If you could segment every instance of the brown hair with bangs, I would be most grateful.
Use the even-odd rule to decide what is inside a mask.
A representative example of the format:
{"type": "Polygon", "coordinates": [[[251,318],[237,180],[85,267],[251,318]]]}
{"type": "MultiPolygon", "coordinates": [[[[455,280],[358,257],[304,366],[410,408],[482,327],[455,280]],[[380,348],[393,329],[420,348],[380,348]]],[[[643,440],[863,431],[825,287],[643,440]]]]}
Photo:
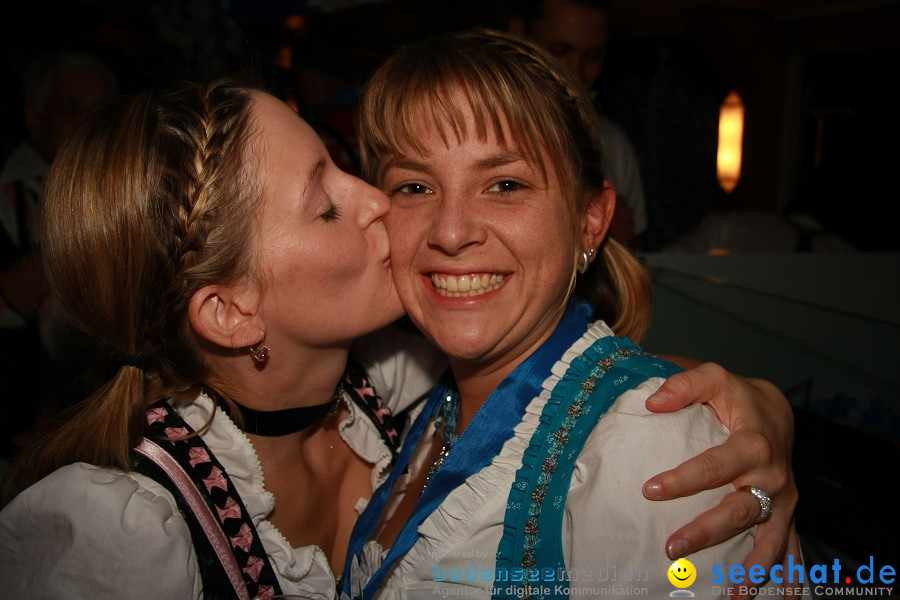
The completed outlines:
{"type": "MultiPolygon", "coordinates": [[[[432,119],[443,137],[452,132],[459,140],[473,134],[483,141],[491,130],[501,144],[518,149],[547,176],[547,159],[559,178],[576,238],[581,239],[583,215],[591,196],[603,188],[602,154],[594,110],[580,84],[556,63],[555,59],[530,42],[508,33],[477,29],[443,35],[406,46],[393,54],[372,76],[362,91],[358,112],[358,127],[363,176],[377,184],[386,161],[412,150],[425,153],[416,131],[422,115],[432,119]],[[474,132],[465,131],[463,115],[470,108],[477,126],[474,132]],[[454,90],[461,90],[470,106],[459,106],[454,90]],[[503,121],[513,139],[504,139],[503,121]]],[[[639,342],[649,325],[651,305],[650,279],[641,265],[626,247],[607,237],[587,274],[578,278],[574,294],[594,305],[596,316],[608,322],[620,334],[639,342]]],[[[573,261],[578,261],[582,248],[572,248],[573,261]]]]}

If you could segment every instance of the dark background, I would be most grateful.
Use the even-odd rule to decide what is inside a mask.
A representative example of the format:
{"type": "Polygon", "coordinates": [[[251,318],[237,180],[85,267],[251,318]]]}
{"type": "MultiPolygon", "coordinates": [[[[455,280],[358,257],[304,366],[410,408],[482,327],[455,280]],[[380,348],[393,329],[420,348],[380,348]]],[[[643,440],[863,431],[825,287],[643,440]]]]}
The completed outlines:
{"type": "MultiPolygon", "coordinates": [[[[816,216],[825,227],[863,251],[897,251],[900,245],[891,217],[899,196],[890,181],[898,165],[900,125],[894,89],[900,62],[900,4],[891,0],[776,0],[618,0],[612,1],[613,37],[599,91],[606,111],[630,134],[642,163],[651,171],[655,163],[682,166],[674,175],[644,182],[648,197],[668,194],[684,208],[647,248],[654,251],[713,209],[748,208],[779,212],[803,210],[816,216]],[[743,179],[733,193],[727,195],[716,186],[714,171],[717,107],[730,90],[738,90],[746,106],[743,179]]],[[[0,14],[4,84],[0,101],[0,132],[4,151],[21,136],[20,77],[25,62],[38,51],[51,48],[88,48],[106,57],[116,69],[123,92],[178,77],[194,78],[238,71],[259,75],[279,96],[297,95],[299,66],[315,62],[357,86],[391,49],[420,35],[473,25],[504,26],[511,0],[388,0],[273,0],[269,1],[157,0],[130,2],[116,0],[8,1],[0,14]]]]}
{"type": "MultiPolygon", "coordinates": [[[[617,0],[612,3],[613,36],[599,90],[603,109],[630,134],[642,163],[676,165],[675,175],[645,182],[647,196],[669,194],[684,206],[670,223],[672,231],[685,231],[711,210],[732,208],[811,213],[828,229],[864,252],[900,252],[894,217],[900,197],[892,180],[900,167],[900,118],[896,91],[900,62],[900,4],[894,1],[802,0],[617,0]],[[743,174],[739,186],[729,195],[715,181],[716,123],[719,105],[730,90],[738,90],[746,107],[743,174]]],[[[140,2],[114,0],[6,2],[0,13],[3,85],[0,89],[0,158],[22,138],[21,71],[32,55],[47,49],[90,49],[110,61],[124,93],[177,78],[201,78],[236,72],[254,76],[309,117],[301,77],[304,68],[315,67],[355,89],[392,49],[419,36],[476,25],[504,26],[510,1],[432,1],[334,2],[272,1],[156,0],[140,2]]],[[[826,544],[819,554],[826,557],[833,547],[863,562],[874,553],[880,564],[900,562],[895,502],[891,493],[898,470],[898,440],[874,436],[798,410],[796,468],[803,499],[797,518],[802,532],[826,544]]],[[[666,243],[668,232],[660,232],[656,244],[666,243]]]]}

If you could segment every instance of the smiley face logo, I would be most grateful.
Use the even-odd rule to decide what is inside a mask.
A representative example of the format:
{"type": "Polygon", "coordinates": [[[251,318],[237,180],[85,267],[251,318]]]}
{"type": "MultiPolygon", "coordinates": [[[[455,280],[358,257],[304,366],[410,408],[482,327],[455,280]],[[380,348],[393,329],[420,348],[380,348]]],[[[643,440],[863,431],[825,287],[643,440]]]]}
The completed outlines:
{"type": "Polygon", "coordinates": [[[692,585],[696,578],[697,572],[693,564],[684,558],[681,558],[672,563],[668,571],[668,577],[671,584],[678,588],[686,588],[692,585]]]}

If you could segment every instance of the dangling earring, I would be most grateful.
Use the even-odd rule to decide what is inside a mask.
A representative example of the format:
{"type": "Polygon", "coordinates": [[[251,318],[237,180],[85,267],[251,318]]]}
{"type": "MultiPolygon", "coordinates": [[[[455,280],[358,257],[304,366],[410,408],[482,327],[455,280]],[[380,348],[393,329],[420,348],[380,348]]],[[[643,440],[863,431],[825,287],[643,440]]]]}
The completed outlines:
{"type": "Polygon", "coordinates": [[[250,353],[253,359],[259,364],[264,364],[268,360],[269,356],[269,348],[265,344],[265,339],[263,338],[258,344],[250,348],[250,353]]]}
{"type": "Polygon", "coordinates": [[[581,254],[581,260],[578,266],[578,270],[581,274],[585,274],[589,268],[590,264],[595,252],[595,248],[592,248],[588,251],[583,251],[581,254]]]}

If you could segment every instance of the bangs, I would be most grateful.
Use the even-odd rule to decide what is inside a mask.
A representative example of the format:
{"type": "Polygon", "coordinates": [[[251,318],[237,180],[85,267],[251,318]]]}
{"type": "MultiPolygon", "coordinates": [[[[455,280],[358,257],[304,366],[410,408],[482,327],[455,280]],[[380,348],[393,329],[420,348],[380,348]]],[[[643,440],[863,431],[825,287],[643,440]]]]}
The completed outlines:
{"type": "Polygon", "coordinates": [[[466,52],[456,49],[424,56],[411,52],[396,55],[384,65],[368,83],[362,97],[359,115],[360,128],[359,135],[363,174],[371,182],[378,182],[380,164],[388,157],[406,154],[411,150],[424,155],[428,150],[422,142],[422,127],[433,127],[447,146],[452,135],[458,143],[472,136],[485,142],[492,133],[500,145],[520,154],[539,168],[545,178],[547,174],[544,155],[555,156],[554,147],[560,140],[549,138],[547,128],[538,126],[542,121],[536,117],[540,112],[529,99],[538,97],[521,86],[513,90],[513,82],[521,81],[513,72],[500,72],[496,65],[488,65],[466,52]],[[467,131],[466,118],[471,111],[476,131],[467,131]]]}

